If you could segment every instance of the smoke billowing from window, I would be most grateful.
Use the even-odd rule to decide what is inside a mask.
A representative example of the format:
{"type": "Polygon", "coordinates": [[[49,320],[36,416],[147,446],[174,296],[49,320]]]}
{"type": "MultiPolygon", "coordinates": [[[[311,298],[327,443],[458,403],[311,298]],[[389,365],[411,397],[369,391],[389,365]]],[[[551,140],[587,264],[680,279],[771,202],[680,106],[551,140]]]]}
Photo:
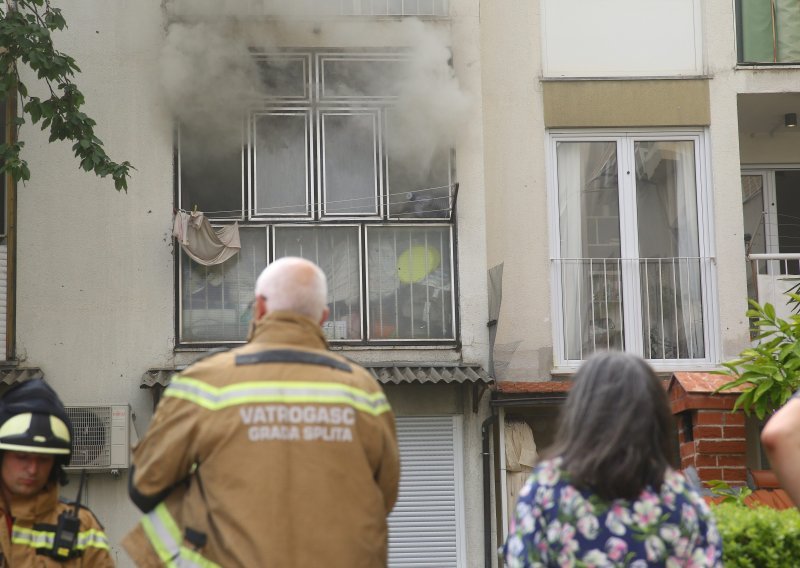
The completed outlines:
{"type": "MultiPolygon", "coordinates": [[[[398,47],[408,58],[403,64],[385,64],[378,73],[375,66],[369,66],[337,85],[330,84],[330,92],[336,94],[369,95],[366,91],[375,90],[397,96],[387,117],[386,149],[396,169],[408,178],[425,178],[435,156],[440,156],[454,146],[460,129],[468,118],[470,96],[461,89],[451,66],[447,35],[441,28],[414,18],[380,22],[390,33],[375,32],[375,19],[359,16],[343,19],[339,17],[352,2],[334,0],[167,0],[166,9],[169,21],[161,59],[161,76],[166,98],[175,119],[206,143],[209,157],[214,155],[214,148],[234,147],[242,141],[241,127],[247,115],[268,92],[280,91],[276,76],[265,74],[265,68],[251,55],[255,52],[274,52],[286,47],[341,48],[349,52],[372,48],[398,47]]],[[[199,156],[207,152],[192,152],[199,156]]]]}

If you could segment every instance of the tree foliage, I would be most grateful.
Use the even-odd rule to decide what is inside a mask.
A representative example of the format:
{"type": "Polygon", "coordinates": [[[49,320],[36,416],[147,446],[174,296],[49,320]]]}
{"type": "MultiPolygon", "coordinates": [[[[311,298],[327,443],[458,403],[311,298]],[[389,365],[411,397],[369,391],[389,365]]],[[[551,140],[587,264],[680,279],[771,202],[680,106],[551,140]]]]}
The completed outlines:
{"type": "MultiPolygon", "coordinates": [[[[722,364],[726,369],[719,372],[733,378],[717,390],[722,391],[741,386],[743,390],[735,402],[734,410],[742,407],[747,414],[754,412],[758,418],[762,419],[782,406],[800,386],[800,315],[792,315],[788,321],[777,317],[773,304],[767,303],[762,306],[754,300],[750,300],[751,309],[747,313],[747,317],[751,319],[757,333],[754,345],[741,352],[739,358],[722,364]]],[[[800,295],[789,294],[794,301],[800,301],[800,295]]]]}
{"type": "MultiPolygon", "coordinates": [[[[94,131],[95,121],[80,110],[85,98],[72,80],[80,69],[72,57],[54,48],[50,32],[65,30],[66,22],[60,10],[51,6],[48,0],[6,0],[5,5],[0,4],[0,100],[8,100],[10,96],[20,96],[22,112],[13,122],[17,128],[25,123],[26,114],[32,124],[39,124],[43,131],[49,131],[49,141],[68,140],[73,142],[72,149],[82,169],[102,177],[111,176],[117,190],[127,190],[127,181],[132,167],[129,162],[116,163],[109,158],[94,131]],[[27,66],[44,85],[49,96],[41,97],[31,95],[20,74],[20,64],[27,66]]],[[[17,140],[12,143],[0,144],[0,173],[8,171],[17,182],[30,179],[29,165],[19,154],[25,142],[17,140]]]]}

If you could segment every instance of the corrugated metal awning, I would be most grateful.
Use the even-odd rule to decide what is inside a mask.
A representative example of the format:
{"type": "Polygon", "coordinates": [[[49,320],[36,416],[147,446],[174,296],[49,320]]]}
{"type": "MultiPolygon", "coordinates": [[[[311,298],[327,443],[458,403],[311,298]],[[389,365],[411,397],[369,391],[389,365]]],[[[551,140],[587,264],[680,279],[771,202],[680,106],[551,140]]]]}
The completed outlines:
{"type": "MultiPolygon", "coordinates": [[[[371,366],[366,367],[379,382],[396,384],[416,382],[423,383],[478,383],[493,384],[493,380],[485,370],[479,365],[455,365],[451,366],[431,365],[413,366],[409,365],[403,366],[371,366]]],[[[175,368],[154,368],[148,370],[142,375],[140,388],[166,387],[174,374],[180,370],[175,368]]]]}
{"type": "Polygon", "coordinates": [[[39,368],[26,368],[8,367],[6,368],[0,368],[0,383],[8,385],[12,385],[32,379],[42,379],[44,378],[42,370],[39,368]]]}
{"type": "Polygon", "coordinates": [[[420,365],[416,366],[404,365],[385,366],[369,365],[365,367],[376,377],[379,382],[386,384],[396,384],[416,382],[423,383],[481,383],[490,384],[495,382],[480,365],[453,365],[449,366],[435,365],[420,365]]]}

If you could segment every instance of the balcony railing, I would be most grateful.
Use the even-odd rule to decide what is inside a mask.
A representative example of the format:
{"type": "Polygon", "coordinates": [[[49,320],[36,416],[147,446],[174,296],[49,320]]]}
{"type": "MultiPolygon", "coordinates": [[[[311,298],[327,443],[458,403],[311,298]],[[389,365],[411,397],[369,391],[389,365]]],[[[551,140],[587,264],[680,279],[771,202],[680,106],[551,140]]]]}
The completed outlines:
{"type": "Polygon", "coordinates": [[[800,282],[800,253],[768,253],[766,254],[751,254],[747,256],[748,262],[747,268],[748,278],[748,296],[762,304],[769,302],[775,307],[777,316],[785,319],[792,315],[792,306],[788,304],[786,293],[800,282]]]}
{"type": "Polygon", "coordinates": [[[706,258],[691,257],[632,259],[601,258],[559,259],[553,261],[560,280],[561,302],[561,325],[564,359],[569,360],[582,360],[598,349],[630,349],[631,344],[648,359],[701,359],[705,357],[703,318],[702,276],[710,261],[706,258]],[[625,320],[636,329],[624,329],[625,320]]]}
{"type": "Polygon", "coordinates": [[[797,0],[737,0],[738,48],[738,59],[740,63],[751,64],[800,64],[800,13],[797,0]]]}

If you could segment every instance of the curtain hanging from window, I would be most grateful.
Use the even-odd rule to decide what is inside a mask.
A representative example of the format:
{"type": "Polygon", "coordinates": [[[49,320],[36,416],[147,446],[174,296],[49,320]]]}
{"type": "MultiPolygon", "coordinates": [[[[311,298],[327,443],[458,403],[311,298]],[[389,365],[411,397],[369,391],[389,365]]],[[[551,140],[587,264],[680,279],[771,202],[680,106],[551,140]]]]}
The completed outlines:
{"type": "Polygon", "coordinates": [[[238,253],[241,248],[238,223],[215,230],[202,212],[190,212],[178,211],[174,217],[173,235],[178,241],[188,256],[201,265],[208,266],[221,264],[238,253]]]}

